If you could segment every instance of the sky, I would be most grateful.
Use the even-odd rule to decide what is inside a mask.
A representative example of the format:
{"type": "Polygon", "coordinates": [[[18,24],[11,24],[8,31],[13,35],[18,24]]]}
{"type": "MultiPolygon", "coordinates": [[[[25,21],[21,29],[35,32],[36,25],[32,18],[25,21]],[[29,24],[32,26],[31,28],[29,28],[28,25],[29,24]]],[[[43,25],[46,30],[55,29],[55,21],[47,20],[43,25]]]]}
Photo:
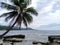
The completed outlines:
{"type": "Polygon", "coordinates": [[[39,14],[38,13],[38,17],[35,17],[34,22],[33,21],[34,26],[38,29],[42,28],[44,30],[45,29],[46,30],[47,29],[56,30],[54,29],[59,30],[60,28],[59,29],[60,25],[60,0],[37,0],[35,1],[33,0],[34,3],[33,4],[34,6],[37,10],[39,14]],[[47,27],[50,26],[49,28],[47,27]]]}
{"type": "MultiPolygon", "coordinates": [[[[32,2],[31,6],[32,6],[37,10],[38,14],[38,16],[33,16],[33,22],[29,25],[27,26],[35,29],[47,30],[46,29],[48,30],[51,29],[52,30],[56,30],[54,29],[59,30],[60,28],[59,29],[60,25],[60,0],[32,0],[32,2]]],[[[4,18],[0,18],[0,24],[3,25],[8,25],[8,23],[6,22],[4,22],[4,18]]],[[[4,9],[2,10],[1,8],[0,11],[1,9],[0,14],[2,14],[4,12],[8,12],[4,9]]]]}

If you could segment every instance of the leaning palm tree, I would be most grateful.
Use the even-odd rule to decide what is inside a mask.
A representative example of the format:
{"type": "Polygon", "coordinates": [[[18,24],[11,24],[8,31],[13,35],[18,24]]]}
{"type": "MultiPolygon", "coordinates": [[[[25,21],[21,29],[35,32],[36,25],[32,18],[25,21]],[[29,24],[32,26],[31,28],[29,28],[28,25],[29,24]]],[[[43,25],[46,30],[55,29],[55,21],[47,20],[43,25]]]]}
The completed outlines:
{"type": "Polygon", "coordinates": [[[33,20],[32,14],[33,15],[37,16],[38,13],[37,12],[33,7],[28,7],[30,4],[30,0],[10,0],[12,4],[8,4],[8,3],[1,2],[1,6],[2,8],[6,8],[6,9],[11,11],[6,13],[5,13],[0,16],[1,17],[6,17],[5,20],[6,21],[12,20],[11,21],[9,26],[11,26],[10,29],[7,30],[3,35],[4,35],[9,32],[9,30],[15,26],[16,25],[18,25],[21,29],[21,24],[23,23],[27,28],[27,25],[31,23],[33,20]]]}

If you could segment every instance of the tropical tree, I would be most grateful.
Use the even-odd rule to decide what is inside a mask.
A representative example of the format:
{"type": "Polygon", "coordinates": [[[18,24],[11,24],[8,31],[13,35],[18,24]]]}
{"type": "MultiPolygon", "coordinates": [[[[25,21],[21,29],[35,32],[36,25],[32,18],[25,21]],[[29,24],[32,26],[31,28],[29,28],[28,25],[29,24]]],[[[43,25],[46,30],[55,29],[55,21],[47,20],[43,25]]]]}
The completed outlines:
{"type": "Polygon", "coordinates": [[[5,20],[6,21],[12,20],[11,21],[9,26],[11,26],[10,29],[7,30],[3,35],[4,35],[9,32],[9,30],[15,26],[16,25],[18,25],[21,29],[21,24],[23,23],[27,28],[27,25],[31,23],[33,20],[32,14],[33,15],[37,16],[38,13],[37,12],[33,7],[28,7],[30,4],[31,0],[11,0],[9,1],[13,4],[5,3],[6,2],[1,2],[1,6],[2,8],[6,8],[6,9],[11,11],[6,13],[5,13],[0,16],[1,17],[6,17],[5,20]]]}

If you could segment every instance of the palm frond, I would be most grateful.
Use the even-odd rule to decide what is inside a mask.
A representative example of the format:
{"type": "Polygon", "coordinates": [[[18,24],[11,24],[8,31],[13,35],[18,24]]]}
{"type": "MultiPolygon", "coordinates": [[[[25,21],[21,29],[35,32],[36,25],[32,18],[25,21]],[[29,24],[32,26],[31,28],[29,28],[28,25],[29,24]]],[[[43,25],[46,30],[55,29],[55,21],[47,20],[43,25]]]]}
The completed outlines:
{"type": "Polygon", "coordinates": [[[24,8],[22,9],[27,8],[27,5],[28,4],[24,3],[20,5],[23,5],[20,7],[24,8]]]}
{"type": "Polygon", "coordinates": [[[25,12],[23,16],[29,24],[30,23],[34,20],[33,19],[32,16],[30,14],[26,13],[25,12]]]}
{"type": "Polygon", "coordinates": [[[25,3],[27,3],[27,5],[31,4],[31,0],[25,0],[25,3]]]}
{"type": "Polygon", "coordinates": [[[19,4],[24,4],[25,2],[28,6],[31,2],[31,0],[18,0],[19,2],[19,4]]]}
{"type": "Polygon", "coordinates": [[[19,6],[20,6],[19,1],[20,0],[11,0],[11,3],[12,1],[14,5],[19,6]]]}
{"type": "Polygon", "coordinates": [[[16,10],[16,7],[12,5],[2,2],[1,3],[1,7],[4,8],[8,9],[9,10],[16,10]]]}
{"type": "Polygon", "coordinates": [[[15,17],[18,13],[14,11],[10,13],[9,16],[8,15],[5,19],[5,21],[9,21],[8,20],[15,17]]]}
{"type": "Polygon", "coordinates": [[[12,26],[13,22],[14,24],[15,17],[15,15],[10,22],[9,25],[10,26],[12,26]]]}
{"type": "Polygon", "coordinates": [[[27,5],[28,7],[31,2],[31,0],[25,0],[20,4],[24,7],[27,8],[27,5]]]}
{"type": "Polygon", "coordinates": [[[19,0],[19,4],[20,4],[24,3],[24,0],[19,0]]]}
{"type": "Polygon", "coordinates": [[[26,9],[26,12],[33,14],[37,16],[38,14],[36,10],[32,7],[30,7],[26,9]]]}
{"type": "Polygon", "coordinates": [[[0,17],[4,17],[8,16],[11,12],[7,12],[9,13],[5,13],[0,16],[0,17]]]}
{"type": "Polygon", "coordinates": [[[27,25],[27,21],[23,16],[23,22],[26,27],[27,27],[28,23],[27,25]]]}
{"type": "Polygon", "coordinates": [[[13,14],[17,14],[17,12],[15,11],[11,11],[13,12],[8,12],[1,15],[0,17],[4,17],[9,16],[9,15],[15,13],[13,14]]]}

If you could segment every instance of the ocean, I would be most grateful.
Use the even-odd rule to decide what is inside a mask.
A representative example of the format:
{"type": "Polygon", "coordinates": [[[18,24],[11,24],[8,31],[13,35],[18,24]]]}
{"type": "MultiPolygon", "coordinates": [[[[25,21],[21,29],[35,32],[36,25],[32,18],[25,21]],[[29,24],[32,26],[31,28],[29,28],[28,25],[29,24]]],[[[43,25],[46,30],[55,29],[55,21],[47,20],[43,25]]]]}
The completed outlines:
{"type": "MultiPolygon", "coordinates": [[[[38,41],[44,42],[48,42],[48,36],[53,35],[60,35],[60,30],[12,30],[8,32],[5,36],[12,35],[21,35],[19,34],[25,35],[25,40],[29,40],[38,41]]],[[[0,30],[0,35],[6,31],[7,30],[0,30]]]]}

